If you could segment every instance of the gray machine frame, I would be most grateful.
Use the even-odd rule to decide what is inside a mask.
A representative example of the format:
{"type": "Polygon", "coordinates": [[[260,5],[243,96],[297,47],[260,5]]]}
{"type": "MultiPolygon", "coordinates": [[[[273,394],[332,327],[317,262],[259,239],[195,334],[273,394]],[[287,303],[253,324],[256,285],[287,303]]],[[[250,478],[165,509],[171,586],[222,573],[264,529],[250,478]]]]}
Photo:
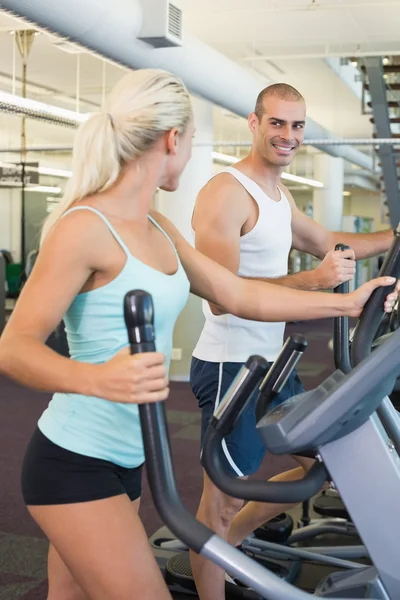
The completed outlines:
{"type": "MultiPolygon", "coordinates": [[[[382,590],[380,598],[400,599],[400,574],[398,556],[400,536],[400,521],[398,517],[398,499],[400,495],[400,459],[396,447],[375,412],[371,412],[370,407],[374,403],[374,411],[383,403],[392,414],[392,426],[396,431],[400,426],[397,412],[393,411],[387,395],[400,371],[398,353],[400,341],[400,331],[396,331],[383,346],[346,376],[336,371],[321,387],[302,395],[301,402],[289,401],[267,414],[257,426],[268,449],[275,454],[293,453],[303,448],[316,447],[320,459],[325,465],[349,512],[358,531],[366,546],[379,578],[382,590]],[[377,512],[380,516],[379,528],[370,526],[377,512]],[[377,373],[381,382],[376,384],[377,373]]],[[[366,569],[365,574],[375,576],[373,571],[366,569]]],[[[345,583],[342,578],[340,586],[344,589],[345,583]]]]}

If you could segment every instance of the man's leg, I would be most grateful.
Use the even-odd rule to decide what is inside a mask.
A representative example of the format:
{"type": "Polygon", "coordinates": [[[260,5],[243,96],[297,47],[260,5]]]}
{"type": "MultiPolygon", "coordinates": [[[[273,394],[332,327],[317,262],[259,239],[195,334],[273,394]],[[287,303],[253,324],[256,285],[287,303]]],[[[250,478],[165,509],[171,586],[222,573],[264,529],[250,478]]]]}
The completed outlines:
{"type": "MultiPolygon", "coordinates": [[[[238,545],[251,533],[258,527],[279,514],[296,505],[292,504],[273,504],[250,502],[243,507],[243,501],[228,496],[219,490],[204,472],[204,483],[203,492],[196,518],[203,523],[224,539],[228,541],[233,545],[238,545]]],[[[222,569],[201,556],[191,552],[191,564],[200,600],[225,600],[225,576],[222,569]]],[[[302,478],[305,472],[303,466],[299,467],[273,477],[270,481],[289,481],[302,478]]],[[[308,470],[314,461],[297,457],[293,457],[308,470]]]]}
{"type": "MultiPolygon", "coordinates": [[[[243,411],[233,431],[225,439],[220,449],[222,462],[229,473],[242,477],[256,472],[265,454],[265,449],[261,439],[256,432],[255,409],[257,394],[254,394],[243,411]]],[[[215,408],[221,400],[241,367],[241,363],[211,363],[193,359],[191,369],[191,385],[202,412],[202,439],[215,408]]],[[[203,492],[198,512],[197,518],[222,537],[228,539],[229,530],[232,522],[243,505],[243,501],[232,498],[219,491],[205,474],[203,492]]],[[[222,569],[214,565],[202,557],[191,553],[192,568],[200,600],[224,600],[225,577],[222,569]]],[[[250,503],[258,506],[250,510],[250,516],[238,521],[237,534],[235,525],[234,534],[237,539],[244,530],[245,534],[238,542],[252,531],[246,523],[247,518],[259,525],[286,509],[288,505],[274,505],[272,516],[267,519],[262,518],[267,506],[259,503],[250,503]]],[[[278,402],[297,393],[291,381],[279,398],[278,402]]],[[[293,479],[303,477],[303,469],[291,472],[282,474],[276,478],[293,479]]],[[[248,510],[246,505],[245,510],[246,515],[248,510]]]]}
{"type": "MultiPolygon", "coordinates": [[[[191,365],[190,382],[202,413],[202,441],[215,409],[223,398],[224,394],[240,369],[242,363],[215,363],[203,361],[194,358],[191,365]]],[[[203,491],[197,515],[198,519],[223,538],[227,539],[230,525],[234,517],[243,506],[243,501],[229,497],[218,489],[204,472],[203,491]]],[[[204,558],[191,552],[191,563],[197,589],[201,600],[225,600],[225,575],[223,570],[204,558]]],[[[232,455],[231,451],[242,448],[243,444],[239,442],[233,445],[225,439],[219,450],[221,454],[221,459],[227,471],[237,476],[244,476],[239,463],[242,456],[232,455]]],[[[241,430],[243,418],[240,418],[236,432],[241,430]]],[[[255,422],[252,427],[254,432],[255,422]]]]}
{"type": "MultiPolygon", "coordinates": [[[[230,530],[228,540],[233,545],[238,545],[249,535],[256,529],[279,514],[288,510],[297,504],[278,504],[254,502],[249,502],[236,516],[233,521],[230,530]]],[[[311,458],[292,456],[300,466],[296,468],[280,474],[270,479],[270,481],[291,481],[303,478],[306,472],[310,469],[314,462],[311,458]]],[[[295,370],[287,382],[280,394],[274,401],[273,406],[277,406],[286,400],[304,391],[303,386],[295,370]]]]}
{"type": "MultiPolygon", "coordinates": [[[[221,537],[227,540],[230,527],[233,519],[243,505],[243,501],[228,496],[219,490],[204,472],[204,483],[203,492],[197,514],[197,519],[206,525],[221,537]]],[[[221,568],[203,557],[191,551],[191,564],[200,600],[225,600],[225,573],[221,568]]]]}
{"type": "MultiPolygon", "coordinates": [[[[229,532],[228,541],[233,545],[237,546],[256,529],[279,514],[288,510],[297,504],[281,504],[254,502],[248,502],[233,519],[229,532]]],[[[296,480],[304,477],[305,473],[312,465],[315,462],[311,459],[292,456],[301,466],[273,477],[269,481],[279,482],[296,480]]]]}

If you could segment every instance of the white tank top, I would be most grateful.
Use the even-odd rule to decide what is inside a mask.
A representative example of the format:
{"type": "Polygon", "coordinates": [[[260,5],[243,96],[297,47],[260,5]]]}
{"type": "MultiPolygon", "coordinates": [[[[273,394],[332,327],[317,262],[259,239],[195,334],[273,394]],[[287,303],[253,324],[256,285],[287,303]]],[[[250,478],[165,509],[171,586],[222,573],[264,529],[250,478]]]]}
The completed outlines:
{"type": "MultiPolygon", "coordinates": [[[[233,167],[223,170],[236,178],[257,203],[259,211],[258,219],[253,229],[240,238],[240,262],[238,275],[253,278],[275,278],[287,275],[289,254],[292,243],[291,218],[291,209],[288,199],[280,189],[281,200],[277,202],[273,200],[251,179],[233,167]]],[[[270,323],[245,320],[229,314],[216,316],[211,312],[208,302],[203,301],[203,311],[205,318],[205,323],[198,342],[193,352],[194,357],[205,361],[216,362],[245,362],[251,354],[258,354],[265,357],[268,361],[274,361],[282,347],[285,323],[270,323]]]]}

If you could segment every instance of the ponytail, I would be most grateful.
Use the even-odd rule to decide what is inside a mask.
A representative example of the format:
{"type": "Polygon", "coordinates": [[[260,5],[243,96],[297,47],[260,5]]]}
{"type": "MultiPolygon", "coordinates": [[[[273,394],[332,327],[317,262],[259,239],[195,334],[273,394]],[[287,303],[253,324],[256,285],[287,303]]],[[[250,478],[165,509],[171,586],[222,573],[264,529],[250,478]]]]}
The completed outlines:
{"type": "Polygon", "coordinates": [[[42,229],[41,242],[72,204],[84,198],[109,189],[117,180],[124,165],[130,161],[137,159],[164,133],[174,128],[183,134],[192,116],[190,96],[182,81],[177,77],[163,70],[144,69],[127,73],[115,86],[107,100],[104,112],[94,113],[80,126],[75,140],[72,161],[72,176],[67,185],[65,193],[59,204],[50,214],[45,221],[42,229]]]}
{"type": "Polygon", "coordinates": [[[41,237],[41,243],[54,225],[73,203],[110,187],[118,178],[120,171],[120,164],[112,122],[108,113],[94,113],[80,126],[75,140],[72,161],[72,176],[67,184],[64,196],[60,202],[47,218],[43,226],[41,237]]]}

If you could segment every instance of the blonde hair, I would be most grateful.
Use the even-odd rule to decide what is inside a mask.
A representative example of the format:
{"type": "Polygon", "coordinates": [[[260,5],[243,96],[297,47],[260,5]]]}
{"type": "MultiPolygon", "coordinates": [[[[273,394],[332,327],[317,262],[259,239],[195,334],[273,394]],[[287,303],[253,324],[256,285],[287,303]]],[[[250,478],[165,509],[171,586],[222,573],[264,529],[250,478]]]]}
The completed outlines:
{"type": "Polygon", "coordinates": [[[143,155],[163,133],[176,128],[180,134],[184,133],[192,116],[190,96],[184,84],[179,78],[164,70],[144,69],[128,73],[116,84],[107,99],[103,111],[93,114],[80,126],[75,139],[72,160],[72,176],[67,185],[64,196],[57,207],[50,214],[43,225],[41,242],[59,219],[73,203],[93,194],[105,191],[115,183],[119,176],[122,168],[126,163],[143,155]]]}

